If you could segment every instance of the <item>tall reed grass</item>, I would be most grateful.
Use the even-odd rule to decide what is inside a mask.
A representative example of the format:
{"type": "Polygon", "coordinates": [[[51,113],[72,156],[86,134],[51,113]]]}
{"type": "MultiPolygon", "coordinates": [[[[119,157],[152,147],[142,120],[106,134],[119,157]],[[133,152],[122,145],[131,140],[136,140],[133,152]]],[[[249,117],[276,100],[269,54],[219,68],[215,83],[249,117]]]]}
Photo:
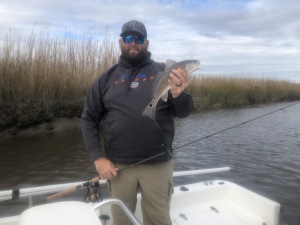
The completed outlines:
{"type": "MultiPolygon", "coordinates": [[[[108,38],[101,42],[93,37],[93,35],[87,35],[83,38],[79,38],[66,36],[62,39],[51,37],[47,31],[42,31],[37,34],[34,31],[27,39],[19,36],[13,32],[8,33],[1,49],[0,54],[0,127],[15,123],[22,114],[31,113],[30,110],[22,110],[15,116],[11,116],[12,111],[7,111],[7,106],[12,106],[13,110],[21,105],[37,107],[43,108],[47,115],[58,108],[78,101],[79,107],[82,107],[84,99],[87,93],[89,86],[94,78],[113,65],[117,63],[119,52],[119,47],[114,45],[115,41],[108,38]]],[[[195,77],[191,76],[192,81],[189,90],[194,99],[195,105],[198,110],[223,107],[231,107],[268,102],[300,100],[300,84],[264,79],[240,78],[211,76],[209,77],[205,76],[195,77]]]]}
{"type": "Polygon", "coordinates": [[[11,32],[7,36],[1,50],[0,67],[0,91],[0,103],[11,103],[15,104],[24,103],[35,102],[44,106],[49,106],[58,102],[66,102],[82,98],[86,93],[92,79],[112,65],[116,63],[118,58],[118,51],[113,41],[106,39],[102,42],[100,42],[91,36],[87,36],[79,40],[76,40],[66,36],[64,39],[51,38],[48,32],[41,31],[39,35],[32,33],[30,37],[25,40],[11,32]]]}
{"type": "Polygon", "coordinates": [[[217,108],[225,108],[267,103],[287,101],[294,101],[300,99],[300,84],[284,81],[268,79],[247,78],[240,76],[239,78],[235,73],[234,77],[229,75],[225,76],[206,76],[206,75],[194,77],[192,75],[189,90],[194,99],[195,108],[199,110],[217,108]]]}

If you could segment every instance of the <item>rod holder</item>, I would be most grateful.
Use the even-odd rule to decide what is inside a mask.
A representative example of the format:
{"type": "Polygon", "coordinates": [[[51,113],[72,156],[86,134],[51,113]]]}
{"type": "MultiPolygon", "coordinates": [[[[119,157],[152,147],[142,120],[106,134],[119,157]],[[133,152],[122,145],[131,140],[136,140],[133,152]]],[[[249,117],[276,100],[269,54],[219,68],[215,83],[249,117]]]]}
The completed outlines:
{"type": "Polygon", "coordinates": [[[105,214],[102,215],[101,216],[100,214],[99,219],[102,225],[107,225],[108,224],[110,220],[110,216],[109,216],[105,214]]]}

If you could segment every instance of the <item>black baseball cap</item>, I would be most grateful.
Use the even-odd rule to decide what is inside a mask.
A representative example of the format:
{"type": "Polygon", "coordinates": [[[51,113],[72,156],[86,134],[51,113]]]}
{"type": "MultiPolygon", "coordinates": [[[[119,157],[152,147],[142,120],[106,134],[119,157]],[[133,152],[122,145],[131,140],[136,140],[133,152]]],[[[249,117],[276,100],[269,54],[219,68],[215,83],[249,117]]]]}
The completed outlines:
{"type": "Polygon", "coordinates": [[[141,22],[134,20],[132,20],[126,23],[122,26],[122,31],[120,35],[121,37],[125,35],[124,34],[131,32],[136,32],[143,36],[145,38],[147,38],[147,31],[145,25],[141,22]]]}

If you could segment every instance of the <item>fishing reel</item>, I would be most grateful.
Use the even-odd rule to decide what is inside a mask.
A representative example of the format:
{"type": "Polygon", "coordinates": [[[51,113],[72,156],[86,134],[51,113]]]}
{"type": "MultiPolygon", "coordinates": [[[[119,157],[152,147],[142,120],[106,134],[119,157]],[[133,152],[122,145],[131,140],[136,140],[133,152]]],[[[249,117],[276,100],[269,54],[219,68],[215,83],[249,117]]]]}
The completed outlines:
{"type": "Polygon", "coordinates": [[[102,201],[101,193],[100,190],[100,186],[98,182],[87,182],[86,186],[87,192],[84,198],[85,202],[93,202],[93,203],[95,202],[102,201]]]}

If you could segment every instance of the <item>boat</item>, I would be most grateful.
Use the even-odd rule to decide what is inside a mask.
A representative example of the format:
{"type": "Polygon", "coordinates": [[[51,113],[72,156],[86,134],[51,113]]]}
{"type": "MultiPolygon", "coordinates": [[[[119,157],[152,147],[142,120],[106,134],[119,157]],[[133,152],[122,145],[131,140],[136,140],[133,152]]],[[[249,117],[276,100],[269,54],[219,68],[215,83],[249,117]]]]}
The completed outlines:
{"type": "MultiPolygon", "coordinates": [[[[171,202],[171,217],[173,225],[197,225],[201,224],[210,225],[279,225],[279,221],[281,209],[280,204],[274,201],[230,181],[222,180],[210,180],[206,181],[183,185],[175,187],[171,202]]],[[[138,200],[136,212],[134,214],[130,212],[123,202],[117,199],[107,198],[99,202],[92,202],[88,203],[76,201],[62,201],[33,206],[32,201],[33,196],[55,193],[67,193],[71,190],[77,190],[73,187],[83,187],[86,182],[77,182],[73,183],[61,184],[15,190],[0,191],[0,201],[16,198],[28,197],[30,207],[19,215],[0,218],[0,225],[83,225],[107,225],[112,224],[113,220],[110,209],[111,205],[116,204],[120,206],[135,225],[142,225],[141,197],[138,193],[138,200]]],[[[174,172],[174,177],[228,171],[229,167],[186,171],[174,172]]],[[[99,181],[100,185],[105,183],[105,181],[99,181]]]]}

